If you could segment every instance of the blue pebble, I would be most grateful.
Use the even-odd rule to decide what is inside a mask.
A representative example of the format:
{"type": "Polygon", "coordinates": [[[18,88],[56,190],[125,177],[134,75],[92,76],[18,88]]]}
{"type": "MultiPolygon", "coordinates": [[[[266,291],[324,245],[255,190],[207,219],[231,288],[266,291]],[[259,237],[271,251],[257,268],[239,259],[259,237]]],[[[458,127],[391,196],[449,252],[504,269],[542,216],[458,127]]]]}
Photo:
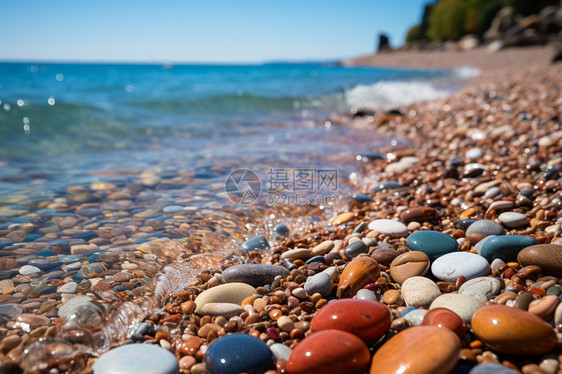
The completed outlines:
{"type": "Polygon", "coordinates": [[[401,318],[402,318],[408,314],[410,312],[417,309],[415,306],[409,306],[401,312],[401,318]]]}
{"type": "Polygon", "coordinates": [[[248,240],[241,245],[241,248],[249,251],[258,250],[266,250],[270,248],[270,246],[265,236],[264,235],[260,235],[248,240]]]}
{"type": "Polygon", "coordinates": [[[372,197],[366,194],[355,194],[353,197],[354,200],[360,203],[368,202],[372,201],[372,197]]]}
{"type": "Polygon", "coordinates": [[[36,255],[42,257],[48,257],[57,255],[58,254],[54,251],[50,249],[45,249],[47,250],[42,250],[37,252],[36,255]]]}
{"type": "Polygon", "coordinates": [[[208,348],[204,358],[208,370],[213,374],[237,374],[241,372],[256,373],[264,372],[272,362],[272,355],[268,346],[259,339],[249,335],[241,334],[234,334],[221,337],[212,343],[208,348]]]}
{"type": "Polygon", "coordinates": [[[74,273],[76,274],[72,275],[72,280],[77,283],[79,283],[86,278],[85,276],[80,273],[74,273]]]}
{"type": "Polygon", "coordinates": [[[510,286],[506,286],[504,290],[506,292],[511,292],[518,293],[518,292],[514,287],[510,286]]]}
{"type": "Polygon", "coordinates": [[[86,241],[88,241],[97,237],[97,234],[93,231],[84,231],[86,232],[79,233],[71,236],[72,239],[82,239],[86,241]]]}
{"type": "Polygon", "coordinates": [[[469,374],[516,374],[517,372],[505,366],[498,363],[482,363],[484,364],[479,364],[475,366],[470,370],[469,374]]]}
{"type": "Polygon", "coordinates": [[[458,243],[454,238],[450,236],[437,231],[417,231],[408,236],[407,241],[407,246],[412,250],[424,252],[430,259],[432,261],[441,256],[458,250],[458,243]]]}
{"type": "Polygon", "coordinates": [[[92,263],[97,261],[100,256],[100,254],[99,253],[95,253],[91,255],[87,258],[88,262],[92,263]]]}
{"type": "Polygon", "coordinates": [[[3,241],[1,242],[0,243],[0,249],[2,249],[15,243],[12,241],[3,241]]]}
{"type": "Polygon", "coordinates": [[[36,240],[40,238],[42,238],[43,235],[36,233],[31,233],[27,235],[24,241],[27,242],[35,241],[36,240]]]}
{"type": "Polygon", "coordinates": [[[498,258],[505,262],[516,261],[518,253],[525,248],[529,246],[538,244],[537,240],[533,237],[522,235],[504,235],[492,237],[482,244],[479,254],[491,262],[495,259],[498,258]]]}

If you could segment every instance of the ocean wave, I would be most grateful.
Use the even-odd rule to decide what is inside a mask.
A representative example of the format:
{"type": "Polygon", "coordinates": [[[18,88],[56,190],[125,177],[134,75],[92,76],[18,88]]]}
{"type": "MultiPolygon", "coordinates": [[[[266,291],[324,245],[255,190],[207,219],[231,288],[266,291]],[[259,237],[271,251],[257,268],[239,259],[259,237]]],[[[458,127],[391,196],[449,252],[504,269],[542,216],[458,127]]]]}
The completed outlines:
{"type": "Polygon", "coordinates": [[[455,77],[462,79],[467,79],[474,78],[480,75],[481,73],[480,69],[475,68],[470,66],[462,66],[462,67],[455,69],[454,69],[453,73],[455,77]]]}
{"type": "Polygon", "coordinates": [[[397,81],[391,82],[381,81],[377,83],[368,85],[360,84],[350,89],[345,92],[345,99],[348,106],[354,111],[361,109],[375,110],[382,109],[386,109],[397,106],[410,104],[416,102],[433,100],[447,97],[451,93],[447,89],[435,87],[432,83],[423,81],[397,81]]]}

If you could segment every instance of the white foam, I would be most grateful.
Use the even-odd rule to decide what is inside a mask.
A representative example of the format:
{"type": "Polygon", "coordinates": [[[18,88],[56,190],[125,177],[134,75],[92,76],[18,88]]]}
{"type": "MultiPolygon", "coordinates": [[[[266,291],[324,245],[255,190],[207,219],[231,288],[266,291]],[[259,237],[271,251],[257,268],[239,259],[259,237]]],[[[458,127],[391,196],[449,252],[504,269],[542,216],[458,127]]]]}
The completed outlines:
{"type": "Polygon", "coordinates": [[[345,96],[346,103],[350,106],[352,111],[360,109],[368,109],[373,110],[389,108],[394,106],[407,105],[415,102],[435,100],[445,98],[451,93],[446,90],[435,87],[429,82],[415,81],[403,82],[405,81],[388,82],[382,81],[371,85],[358,85],[346,91],[345,96]]]}
{"type": "Polygon", "coordinates": [[[480,75],[481,71],[482,70],[469,66],[464,66],[454,70],[454,72],[455,76],[461,79],[468,79],[476,77],[480,75]]]}

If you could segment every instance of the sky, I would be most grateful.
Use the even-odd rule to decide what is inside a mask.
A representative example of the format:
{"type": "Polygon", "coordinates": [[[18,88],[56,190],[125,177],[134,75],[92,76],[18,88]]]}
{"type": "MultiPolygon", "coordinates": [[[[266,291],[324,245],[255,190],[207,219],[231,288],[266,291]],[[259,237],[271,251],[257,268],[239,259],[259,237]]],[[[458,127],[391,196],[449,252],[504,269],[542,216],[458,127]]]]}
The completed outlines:
{"type": "Polygon", "coordinates": [[[279,1],[235,0],[180,1],[118,0],[80,1],[74,0],[30,1],[6,1],[0,3],[0,60],[33,61],[152,62],[152,58],[167,62],[218,63],[257,63],[271,61],[335,60],[373,53],[379,32],[388,33],[392,46],[403,44],[408,29],[420,20],[423,6],[429,0],[291,0],[279,1]]]}

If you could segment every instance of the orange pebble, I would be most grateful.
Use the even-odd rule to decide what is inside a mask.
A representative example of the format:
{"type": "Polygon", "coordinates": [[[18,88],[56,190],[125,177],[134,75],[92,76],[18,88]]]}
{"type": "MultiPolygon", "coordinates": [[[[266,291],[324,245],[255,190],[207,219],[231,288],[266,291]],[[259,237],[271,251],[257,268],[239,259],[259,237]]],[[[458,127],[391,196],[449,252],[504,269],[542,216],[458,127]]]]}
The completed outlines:
{"type": "Polygon", "coordinates": [[[481,348],[483,345],[482,341],[478,340],[473,340],[475,341],[470,342],[469,346],[474,349],[475,348],[481,348]]]}

